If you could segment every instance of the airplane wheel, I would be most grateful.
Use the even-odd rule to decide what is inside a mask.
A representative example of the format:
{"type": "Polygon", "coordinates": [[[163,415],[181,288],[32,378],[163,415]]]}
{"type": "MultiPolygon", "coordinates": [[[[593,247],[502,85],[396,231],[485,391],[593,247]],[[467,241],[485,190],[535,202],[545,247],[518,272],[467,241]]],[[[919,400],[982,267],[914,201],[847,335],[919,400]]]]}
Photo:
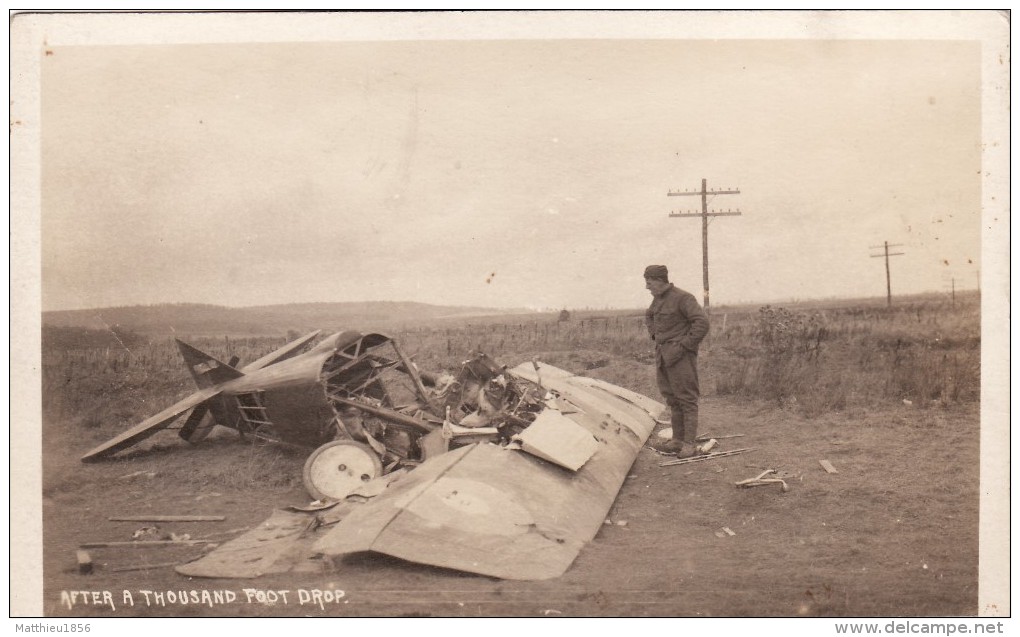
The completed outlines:
{"type": "Polygon", "coordinates": [[[350,440],[335,440],[319,447],[311,454],[304,465],[303,476],[304,485],[311,496],[319,500],[326,499],[341,500],[361,485],[381,475],[383,470],[381,462],[376,453],[367,445],[350,440]]]}

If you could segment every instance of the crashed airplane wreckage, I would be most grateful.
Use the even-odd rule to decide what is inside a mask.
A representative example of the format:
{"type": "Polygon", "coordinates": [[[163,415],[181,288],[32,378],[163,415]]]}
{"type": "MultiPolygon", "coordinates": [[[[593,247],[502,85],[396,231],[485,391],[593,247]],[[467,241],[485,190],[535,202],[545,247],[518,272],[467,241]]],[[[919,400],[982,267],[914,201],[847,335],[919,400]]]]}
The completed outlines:
{"type": "MultiPolygon", "coordinates": [[[[329,337],[304,354],[299,352],[319,334],[315,331],[242,368],[215,359],[178,340],[179,347],[199,391],[83,455],[82,461],[96,461],[129,447],[159,431],[190,410],[179,436],[193,443],[202,440],[216,423],[257,438],[314,448],[304,466],[304,483],[312,497],[332,503],[354,498],[360,503],[328,522],[337,524],[310,544],[312,554],[327,558],[371,550],[415,562],[508,579],[547,579],[563,575],[584,545],[599,531],[634,460],[652,430],[662,404],[629,390],[533,361],[508,370],[481,353],[466,361],[456,375],[435,376],[421,372],[393,339],[378,333],[343,332],[329,337]]],[[[183,575],[226,577],[222,569],[205,569],[201,560],[176,568],[183,575]]]]}

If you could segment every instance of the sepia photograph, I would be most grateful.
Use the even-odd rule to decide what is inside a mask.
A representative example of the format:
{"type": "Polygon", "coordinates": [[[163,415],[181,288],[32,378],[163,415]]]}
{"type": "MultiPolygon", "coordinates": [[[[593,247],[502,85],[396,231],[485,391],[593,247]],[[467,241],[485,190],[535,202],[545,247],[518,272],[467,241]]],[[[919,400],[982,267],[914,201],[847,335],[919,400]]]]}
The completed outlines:
{"type": "Polygon", "coordinates": [[[937,632],[947,619],[974,632],[1010,616],[1009,322],[1009,11],[560,11],[15,13],[11,20],[11,618],[465,618],[785,618],[784,627],[823,620],[829,632],[937,632]]]}

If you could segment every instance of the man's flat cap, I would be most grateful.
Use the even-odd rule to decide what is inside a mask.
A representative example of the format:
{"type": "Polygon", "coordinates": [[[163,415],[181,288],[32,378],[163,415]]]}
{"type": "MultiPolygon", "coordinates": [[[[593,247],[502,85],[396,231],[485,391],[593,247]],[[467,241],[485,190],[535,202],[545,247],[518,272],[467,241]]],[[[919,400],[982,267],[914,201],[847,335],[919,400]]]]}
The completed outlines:
{"type": "Polygon", "coordinates": [[[668,271],[666,265],[650,265],[645,268],[644,273],[644,278],[656,278],[668,280],[668,271]]]}

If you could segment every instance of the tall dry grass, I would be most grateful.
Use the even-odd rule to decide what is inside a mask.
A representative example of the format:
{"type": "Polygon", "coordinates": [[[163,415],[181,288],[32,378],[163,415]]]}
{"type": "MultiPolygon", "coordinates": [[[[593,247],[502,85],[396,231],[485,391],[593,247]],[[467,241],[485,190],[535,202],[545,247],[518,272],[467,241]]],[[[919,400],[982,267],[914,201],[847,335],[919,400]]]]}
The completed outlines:
{"type": "Polygon", "coordinates": [[[767,400],[783,406],[795,405],[810,413],[863,409],[900,400],[923,407],[946,407],[980,399],[980,324],[977,298],[965,302],[923,301],[890,308],[847,308],[834,310],[798,312],[766,306],[736,321],[732,331],[725,331],[713,338],[714,390],[721,394],[741,395],[767,400]]]}

